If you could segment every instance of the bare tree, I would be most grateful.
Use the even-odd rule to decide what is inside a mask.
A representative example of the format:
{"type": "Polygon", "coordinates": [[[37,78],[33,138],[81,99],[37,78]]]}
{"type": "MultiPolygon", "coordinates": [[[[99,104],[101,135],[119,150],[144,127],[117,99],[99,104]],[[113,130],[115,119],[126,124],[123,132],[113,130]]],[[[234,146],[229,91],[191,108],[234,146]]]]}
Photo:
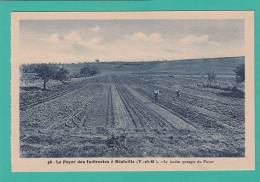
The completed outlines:
{"type": "Polygon", "coordinates": [[[210,70],[210,72],[209,70],[207,74],[209,83],[210,87],[212,82],[216,82],[216,75],[217,77],[215,70],[210,70]]]}

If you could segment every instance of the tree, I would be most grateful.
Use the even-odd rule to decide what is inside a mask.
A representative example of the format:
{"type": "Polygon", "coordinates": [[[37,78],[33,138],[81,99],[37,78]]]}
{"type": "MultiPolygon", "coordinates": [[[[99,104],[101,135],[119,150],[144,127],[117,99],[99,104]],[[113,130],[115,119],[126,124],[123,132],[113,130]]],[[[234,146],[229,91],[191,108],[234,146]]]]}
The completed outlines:
{"type": "Polygon", "coordinates": [[[93,76],[99,73],[99,71],[96,67],[84,66],[82,69],[81,67],[80,74],[85,76],[85,77],[89,76],[93,76]]]}
{"type": "Polygon", "coordinates": [[[241,83],[245,81],[245,64],[240,64],[242,65],[237,66],[234,71],[236,75],[236,80],[237,84],[241,83]]]}
{"type": "Polygon", "coordinates": [[[207,74],[209,83],[211,85],[212,82],[216,82],[216,74],[215,70],[210,70],[210,72],[209,70],[207,74]]]}
{"type": "Polygon", "coordinates": [[[48,64],[40,64],[36,66],[35,70],[36,76],[43,80],[43,89],[46,90],[46,85],[48,81],[54,77],[55,72],[57,68],[55,66],[48,64]]]}
{"type": "Polygon", "coordinates": [[[62,83],[66,82],[64,81],[69,79],[69,71],[66,69],[62,67],[62,68],[57,69],[54,74],[53,77],[54,80],[57,80],[62,82],[62,83]]]}

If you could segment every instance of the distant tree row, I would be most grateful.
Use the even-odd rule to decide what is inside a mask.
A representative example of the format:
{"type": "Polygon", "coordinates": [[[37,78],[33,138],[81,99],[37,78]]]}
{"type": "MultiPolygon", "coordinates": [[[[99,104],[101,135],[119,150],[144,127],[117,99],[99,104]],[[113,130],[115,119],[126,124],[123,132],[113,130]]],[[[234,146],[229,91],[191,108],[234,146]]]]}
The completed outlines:
{"type": "MultiPolygon", "coordinates": [[[[21,71],[24,73],[35,73],[36,75],[35,79],[41,79],[43,82],[43,89],[46,90],[47,84],[50,80],[55,80],[60,81],[63,83],[64,83],[71,78],[71,74],[70,74],[69,70],[63,67],[59,67],[58,65],[50,64],[33,64],[31,65],[23,65],[21,71]]],[[[95,67],[87,65],[80,69],[80,76],[83,77],[88,77],[93,76],[99,73],[99,70],[95,67]]]]}

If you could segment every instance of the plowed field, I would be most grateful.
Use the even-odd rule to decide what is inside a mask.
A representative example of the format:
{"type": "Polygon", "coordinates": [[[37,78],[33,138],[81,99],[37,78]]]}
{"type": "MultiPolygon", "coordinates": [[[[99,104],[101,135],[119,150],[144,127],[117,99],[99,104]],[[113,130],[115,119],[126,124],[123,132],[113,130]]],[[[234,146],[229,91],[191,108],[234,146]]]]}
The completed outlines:
{"type": "MultiPolygon", "coordinates": [[[[21,157],[140,157],[144,156],[169,157],[244,157],[244,98],[238,98],[221,95],[219,89],[213,89],[197,87],[195,83],[199,83],[201,79],[180,75],[172,78],[164,74],[148,74],[136,73],[110,74],[63,85],[55,86],[46,91],[26,91],[20,92],[20,141],[21,157]],[[153,93],[154,89],[160,89],[159,100],[155,102],[153,93]],[[181,97],[177,97],[175,91],[177,87],[182,89],[181,97]]],[[[228,84],[231,80],[224,78],[220,79],[224,84],[228,84]]]]}

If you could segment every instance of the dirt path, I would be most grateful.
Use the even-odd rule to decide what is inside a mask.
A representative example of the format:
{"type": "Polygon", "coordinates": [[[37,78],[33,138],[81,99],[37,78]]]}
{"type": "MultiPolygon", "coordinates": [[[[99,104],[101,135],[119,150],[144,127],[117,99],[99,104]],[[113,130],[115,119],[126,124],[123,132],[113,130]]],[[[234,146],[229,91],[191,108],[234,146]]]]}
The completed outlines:
{"type": "Polygon", "coordinates": [[[108,128],[111,128],[115,126],[114,117],[113,107],[112,103],[113,105],[112,100],[113,99],[112,96],[111,85],[109,85],[108,90],[107,101],[108,105],[107,110],[107,124],[106,124],[108,128]]]}
{"type": "Polygon", "coordinates": [[[103,89],[96,93],[95,94],[95,100],[90,109],[84,113],[85,115],[83,119],[82,118],[83,127],[88,127],[92,128],[99,127],[106,127],[107,121],[107,115],[108,115],[107,111],[108,104],[107,100],[108,94],[108,86],[106,85],[101,88],[103,89]]]}
{"type": "Polygon", "coordinates": [[[125,106],[115,86],[116,85],[111,85],[112,103],[113,108],[114,116],[115,127],[127,129],[133,129],[134,127],[132,120],[128,112],[127,111],[125,106]]]}
{"type": "Polygon", "coordinates": [[[172,123],[173,126],[178,129],[185,129],[194,130],[195,128],[187,123],[183,120],[177,116],[173,114],[167,110],[156,104],[152,102],[148,99],[139,94],[138,92],[129,87],[126,88],[130,91],[131,95],[132,94],[145,105],[152,110],[158,114],[166,120],[171,123],[172,123]]]}

